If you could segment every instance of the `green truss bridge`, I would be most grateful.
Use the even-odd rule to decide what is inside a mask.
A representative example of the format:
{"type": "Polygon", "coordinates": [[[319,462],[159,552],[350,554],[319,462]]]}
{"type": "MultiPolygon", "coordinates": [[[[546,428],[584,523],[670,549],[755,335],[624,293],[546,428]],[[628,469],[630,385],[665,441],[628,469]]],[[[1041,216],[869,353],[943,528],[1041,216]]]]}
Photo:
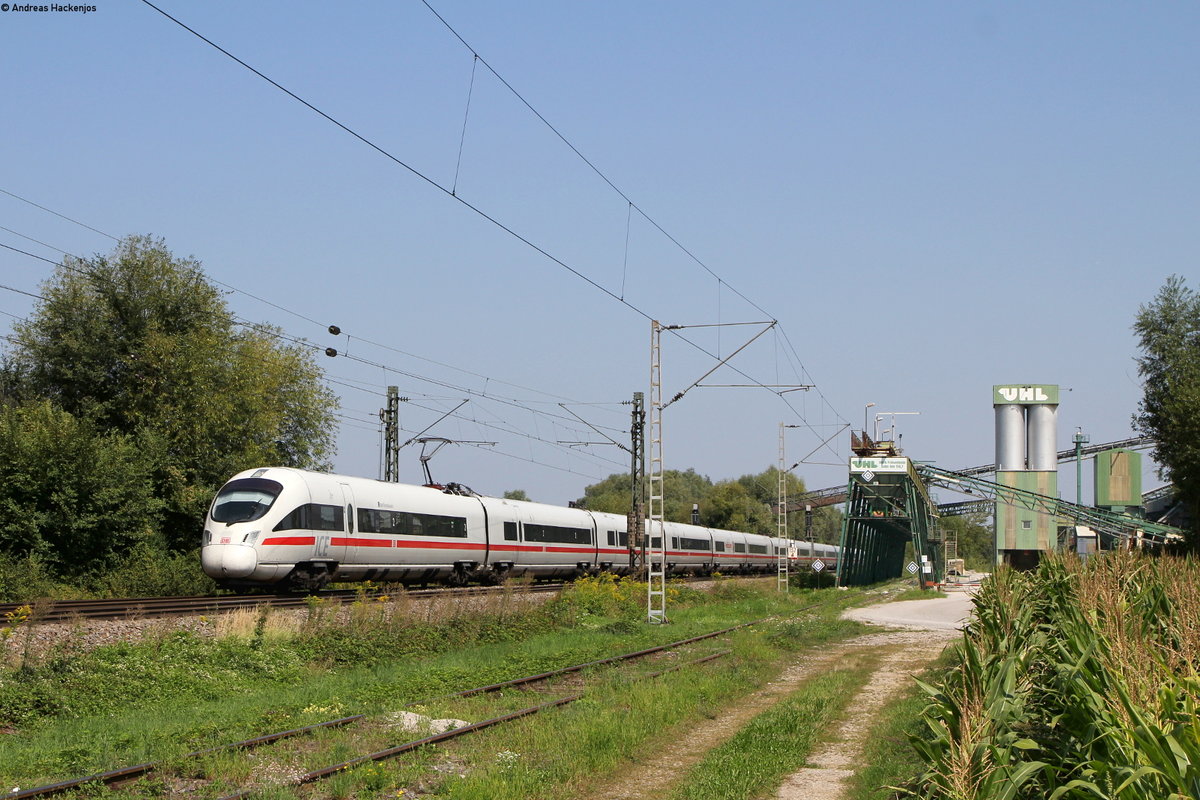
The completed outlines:
{"type": "Polygon", "coordinates": [[[956,472],[909,460],[889,443],[873,443],[865,434],[861,439],[852,434],[852,448],[857,455],[851,459],[837,576],[839,585],[863,585],[910,575],[925,587],[945,580],[944,550],[937,526],[938,508],[929,495],[928,486],[937,486],[971,494],[995,502],[1022,506],[1054,517],[1063,523],[1091,527],[1109,548],[1128,540],[1141,546],[1167,543],[1182,535],[1180,529],[1065,501],[1061,499],[984,480],[974,471],[956,472]]]}

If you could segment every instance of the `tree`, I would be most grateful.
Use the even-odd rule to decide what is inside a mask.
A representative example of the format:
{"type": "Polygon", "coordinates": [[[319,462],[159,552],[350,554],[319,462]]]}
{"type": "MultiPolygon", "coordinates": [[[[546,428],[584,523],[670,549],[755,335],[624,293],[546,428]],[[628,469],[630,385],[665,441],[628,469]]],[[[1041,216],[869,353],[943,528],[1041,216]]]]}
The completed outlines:
{"type": "Polygon", "coordinates": [[[29,320],[15,325],[14,347],[8,357],[1,396],[25,402],[46,401],[101,431],[136,438],[154,464],[155,495],[164,503],[164,528],[171,545],[190,548],[197,539],[204,508],[219,484],[238,471],[258,464],[323,469],[333,448],[335,396],[324,386],[310,348],[285,341],[274,328],[235,326],[221,294],[205,277],[198,261],[173,257],[161,240],[136,235],[122,240],[112,254],[84,260],[68,257],[42,289],[44,299],[29,320]]]}
{"type": "Polygon", "coordinates": [[[1200,295],[1186,286],[1184,279],[1176,275],[1169,278],[1149,305],[1140,306],[1134,326],[1142,354],[1137,360],[1139,374],[1143,380],[1143,397],[1133,421],[1136,431],[1155,439],[1154,457],[1160,465],[1159,476],[1174,483],[1194,529],[1188,544],[1195,550],[1200,544],[1194,530],[1200,520],[1200,438],[1195,433],[1200,418],[1200,295]]]}
{"type": "MultiPolygon", "coordinates": [[[[665,520],[690,523],[692,506],[698,503],[702,505],[713,484],[710,479],[697,473],[692,468],[686,471],[668,470],[664,474],[665,520]]],[[[598,483],[586,487],[584,496],[576,502],[589,510],[626,515],[631,509],[631,479],[629,473],[614,473],[598,483]]]]}
{"type": "Polygon", "coordinates": [[[59,574],[79,575],[108,568],[139,543],[155,538],[162,502],[153,495],[153,467],[134,437],[114,432],[102,432],[92,424],[43,402],[24,406],[0,405],[0,519],[0,552],[17,557],[37,556],[59,574]]]}
{"type": "Polygon", "coordinates": [[[505,499],[519,501],[530,501],[530,499],[525,491],[520,489],[508,490],[503,493],[502,497],[505,499]]]}
{"type": "MultiPolygon", "coordinates": [[[[778,530],[777,502],[779,470],[772,465],[761,473],[744,475],[736,479],[715,483],[691,469],[684,471],[667,471],[664,476],[666,520],[690,523],[693,503],[699,505],[701,524],[709,527],[757,533],[774,536],[778,530]]],[[[631,504],[630,478],[628,474],[616,473],[596,484],[586,487],[584,497],[577,501],[592,510],[627,515],[631,504]]],[[[841,513],[832,508],[814,508],[813,538],[820,542],[837,543],[840,537],[841,513]]],[[[805,515],[801,512],[788,515],[788,533],[790,538],[805,539],[805,515]]],[[[789,472],[786,476],[788,497],[794,499],[805,491],[804,482],[789,472]]]]}
{"type": "Polygon", "coordinates": [[[963,559],[967,568],[974,571],[989,572],[995,570],[995,535],[991,526],[982,524],[987,520],[987,513],[968,515],[946,516],[939,518],[938,523],[944,534],[952,534],[957,544],[958,557],[963,559]]]}

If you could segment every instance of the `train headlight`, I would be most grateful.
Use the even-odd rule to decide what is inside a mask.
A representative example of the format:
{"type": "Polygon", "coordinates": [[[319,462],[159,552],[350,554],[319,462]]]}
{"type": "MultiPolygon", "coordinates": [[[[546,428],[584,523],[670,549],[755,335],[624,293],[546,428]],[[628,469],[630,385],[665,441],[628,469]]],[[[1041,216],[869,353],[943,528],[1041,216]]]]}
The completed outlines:
{"type": "Polygon", "coordinates": [[[203,545],[206,546],[211,544],[212,538],[212,531],[205,529],[203,536],[203,545]]]}
{"type": "Polygon", "coordinates": [[[243,543],[252,545],[256,543],[256,541],[262,531],[256,530],[248,533],[243,537],[243,543]]]}

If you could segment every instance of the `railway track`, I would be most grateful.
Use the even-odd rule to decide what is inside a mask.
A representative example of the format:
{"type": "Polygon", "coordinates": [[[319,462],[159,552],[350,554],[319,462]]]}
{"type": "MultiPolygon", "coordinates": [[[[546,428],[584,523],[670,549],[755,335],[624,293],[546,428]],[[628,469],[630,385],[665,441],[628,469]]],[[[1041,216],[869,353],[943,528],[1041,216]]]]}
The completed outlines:
{"type": "MultiPolygon", "coordinates": [[[[574,702],[585,696],[585,690],[475,723],[409,741],[383,749],[364,753],[297,776],[288,785],[295,787],[325,779],[357,765],[386,759],[427,746],[574,702]]],[[[413,706],[453,697],[462,698],[543,684],[590,669],[626,663],[715,638],[764,622],[767,618],[752,621],[670,643],[612,657],[588,662],[405,704],[413,706]]],[[[103,784],[113,788],[128,786],[159,770],[159,763],[143,763],[36,787],[15,790],[4,797],[8,800],[24,800],[55,795],[90,784],[103,784]]],[[[366,715],[359,714],[193,752],[171,760],[173,765],[223,751],[248,750],[329,729],[349,726],[368,720],[366,715]]],[[[639,680],[647,680],[678,670],[701,665],[729,655],[731,650],[720,650],[639,676],[639,680]]],[[[262,792],[264,787],[258,786],[253,789],[223,796],[220,800],[239,800],[262,792]]]]}
{"type": "MultiPolygon", "coordinates": [[[[56,601],[48,603],[20,604],[12,603],[0,604],[0,621],[23,615],[28,607],[29,621],[37,623],[55,623],[91,620],[133,619],[218,614],[245,608],[268,606],[272,608],[305,608],[316,599],[329,602],[348,603],[362,598],[373,600],[386,596],[382,593],[366,594],[353,590],[323,592],[311,595],[263,594],[215,596],[129,598],[105,600],[56,601]]],[[[404,596],[413,599],[436,597],[489,595],[513,590],[502,587],[461,587],[404,590],[404,596]]],[[[557,592],[563,587],[563,583],[544,583],[523,587],[522,592],[557,592]]]]}
{"type": "MultiPolygon", "coordinates": [[[[387,595],[387,592],[364,593],[359,590],[328,590],[310,595],[282,594],[258,594],[207,596],[183,596],[39,602],[30,604],[12,603],[0,604],[0,622],[28,613],[28,621],[36,623],[60,623],[81,620],[114,620],[219,614],[244,608],[270,607],[283,609],[307,607],[314,600],[345,603],[360,599],[375,600],[387,595]]],[[[459,597],[496,594],[515,590],[510,586],[470,586],[402,590],[406,598],[459,597]]],[[[567,584],[555,583],[536,583],[522,587],[520,591],[528,593],[550,593],[559,591],[567,584]]],[[[672,580],[698,581],[708,579],[701,577],[679,577],[672,580]]]]}

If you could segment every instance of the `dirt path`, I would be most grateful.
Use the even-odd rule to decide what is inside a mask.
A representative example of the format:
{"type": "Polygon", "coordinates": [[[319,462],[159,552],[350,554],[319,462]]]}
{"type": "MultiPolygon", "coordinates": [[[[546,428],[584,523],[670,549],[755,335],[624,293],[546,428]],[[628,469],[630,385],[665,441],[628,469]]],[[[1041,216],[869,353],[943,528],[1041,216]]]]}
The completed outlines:
{"type": "Polygon", "coordinates": [[[950,608],[958,599],[942,604],[923,600],[920,617],[929,620],[930,630],[915,629],[921,622],[886,618],[888,605],[856,610],[854,616],[864,621],[904,626],[903,630],[870,634],[845,641],[820,652],[802,654],[801,659],[787,668],[776,680],[749,696],[739,706],[723,710],[719,716],[690,728],[685,736],[656,751],[650,759],[635,764],[611,784],[596,787],[587,800],[647,800],[664,797],[679,778],[711,750],[731,738],[754,717],[796,690],[805,680],[827,670],[839,662],[869,652],[881,655],[876,669],[863,688],[848,705],[848,716],[810,758],[810,765],[787,778],[776,796],[777,800],[838,800],[843,794],[843,782],[853,771],[852,766],[859,761],[871,723],[885,704],[911,684],[911,676],[933,661],[949,642],[959,637],[958,621],[945,621],[967,612],[950,608]]]}
{"type": "MultiPolygon", "coordinates": [[[[754,717],[796,690],[804,681],[829,669],[839,662],[869,651],[884,651],[879,667],[860,694],[851,702],[854,712],[836,734],[836,739],[812,759],[821,768],[803,771],[790,778],[805,786],[814,782],[828,782],[832,789],[841,779],[838,764],[850,764],[861,744],[870,720],[887,699],[906,686],[910,675],[937,656],[955,633],[948,631],[898,631],[866,635],[843,642],[817,653],[806,653],[775,680],[747,697],[743,703],[689,729],[686,738],[681,738],[656,751],[653,757],[626,770],[614,783],[600,787],[587,797],[593,800],[638,800],[664,797],[679,777],[714,748],[731,738],[754,717]]],[[[787,800],[812,800],[838,797],[838,794],[780,794],[787,800]]]]}
{"type": "Polygon", "coordinates": [[[911,684],[911,677],[934,659],[948,643],[957,637],[957,631],[932,630],[928,631],[901,631],[870,636],[851,642],[856,646],[886,649],[878,667],[861,690],[848,705],[848,716],[824,743],[809,758],[810,766],[793,773],[781,786],[775,797],[779,800],[836,800],[842,796],[845,781],[854,773],[854,765],[860,763],[865,742],[873,721],[883,707],[911,684]]]}

